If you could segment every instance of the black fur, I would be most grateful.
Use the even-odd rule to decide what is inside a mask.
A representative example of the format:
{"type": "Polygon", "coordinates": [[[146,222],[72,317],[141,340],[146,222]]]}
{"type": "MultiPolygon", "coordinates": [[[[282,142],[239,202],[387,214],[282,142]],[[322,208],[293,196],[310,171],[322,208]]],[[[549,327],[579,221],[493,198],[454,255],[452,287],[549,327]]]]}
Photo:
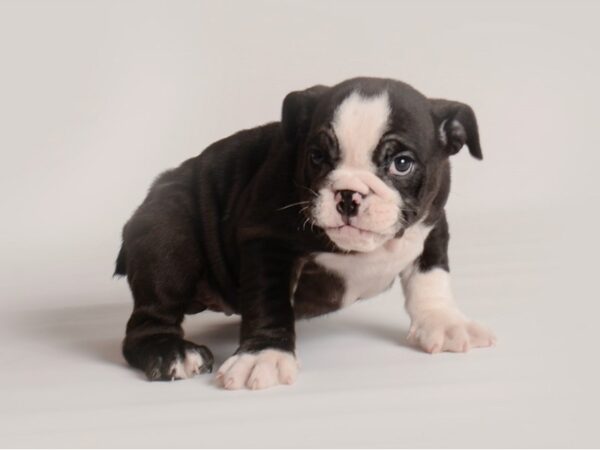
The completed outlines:
{"type": "Polygon", "coordinates": [[[204,358],[206,371],[211,370],[212,356],[207,348],[184,340],[181,325],[184,315],[207,309],[242,315],[239,352],[255,352],[268,348],[295,352],[294,320],[299,317],[313,316],[338,309],[344,284],[336,275],[317,270],[304,260],[313,252],[338,250],[321,229],[307,225],[301,202],[309,201],[337,158],[337,142],[328,125],[336,106],[356,88],[367,94],[387,89],[393,106],[391,130],[396,139],[381,146],[374,156],[378,165],[384,167],[395,152],[410,148],[417,158],[418,167],[413,179],[400,181],[388,179],[382,170],[380,177],[395,186],[411,206],[411,213],[405,219],[411,224],[425,214],[428,223],[435,224],[418,264],[423,271],[437,266],[448,270],[447,248],[448,230],[443,209],[449,192],[449,155],[456,153],[465,142],[474,156],[481,159],[475,115],[467,105],[441,100],[429,100],[406,84],[391,80],[361,78],[347,81],[332,88],[318,86],[289,94],[283,102],[282,121],[239,132],[213,144],[200,154],[157,178],[144,201],[124,227],[122,247],[117,258],[115,274],[127,276],[134,300],[134,309],[127,326],[123,352],[129,364],[145,371],[150,379],[171,379],[170,364],[189,350],[199,352],[204,358]],[[316,148],[326,153],[327,162],[319,167],[310,164],[311,152],[316,148]],[[291,306],[292,284],[304,287],[291,306]]]}

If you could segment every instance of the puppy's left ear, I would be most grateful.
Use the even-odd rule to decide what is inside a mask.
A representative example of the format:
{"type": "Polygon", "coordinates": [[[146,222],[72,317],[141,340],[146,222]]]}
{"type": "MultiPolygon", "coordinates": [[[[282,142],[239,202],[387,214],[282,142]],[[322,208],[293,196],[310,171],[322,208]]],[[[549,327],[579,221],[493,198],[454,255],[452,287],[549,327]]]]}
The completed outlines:
{"type": "Polygon", "coordinates": [[[479,140],[479,132],[476,117],[472,109],[469,105],[463,103],[441,99],[429,99],[430,103],[437,130],[436,129],[438,139],[443,148],[451,155],[455,154],[466,144],[471,155],[477,159],[483,158],[479,140]]]}
{"type": "Polygon", "coordinates": [[[295,91],[288,94],[283,101],[282,114],[282,126],[285,138],[289,142],[297,142],[305,137],[309,130],[312,117],[317,104],[320,99],[329,89],[329,87],[317,85],[302,91],[295,91]]]}

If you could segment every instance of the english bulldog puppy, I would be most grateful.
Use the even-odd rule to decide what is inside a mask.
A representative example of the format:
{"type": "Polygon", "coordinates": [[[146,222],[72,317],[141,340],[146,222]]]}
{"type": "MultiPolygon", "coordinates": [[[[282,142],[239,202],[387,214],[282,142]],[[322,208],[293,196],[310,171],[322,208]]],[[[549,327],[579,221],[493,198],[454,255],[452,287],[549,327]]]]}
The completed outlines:
{"type": "Polygon", "coordinates": [[[207,347],[184,339],[181,325],[185,315],[208,310],[241,315],[239,347],[218,369],[217,382],[226,389],[261,389],[294,382],[299,369],[295,353],[295,320],[329,313],[387,290],[399,275],[411,324],[408,340],[428,352],[461,352],[494,344],[495,337],[488,329],[468,319],[458,308],[452,296],[447,252],[449,236],[444,208],[450,190],[450,157],[466,144],[472,157],[482,159],[476,118],[471,107],[460,102],[428,98],[405,83],[389,79],[355,78],[331,87],[317,86],[288,94],[283,102],[281,121],[239,132],[209,146],[205,151],[158,177],[141,205],[126,224],[115,273],[127,276],[135,304],[126,328],[123,353],[130,365],[144,371],[150,380],[177,380],[212,371],[213,356],[207,347]]]}

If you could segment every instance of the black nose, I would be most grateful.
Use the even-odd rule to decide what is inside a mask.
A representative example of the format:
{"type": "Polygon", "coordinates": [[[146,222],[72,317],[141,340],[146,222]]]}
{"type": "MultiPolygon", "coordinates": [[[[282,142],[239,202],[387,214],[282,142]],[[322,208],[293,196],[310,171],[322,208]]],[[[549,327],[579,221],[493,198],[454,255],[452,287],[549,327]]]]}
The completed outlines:
{"type": "Polygon", "coordinates": [[[337,211],[342,215],[347,217],[351,217],[356,215],[358,211],[359,205],[353,198],[354,194],[357,194],[357,192],[350,190],[341,190],[336,192],[341,198],[336,206],[337,211]]]}

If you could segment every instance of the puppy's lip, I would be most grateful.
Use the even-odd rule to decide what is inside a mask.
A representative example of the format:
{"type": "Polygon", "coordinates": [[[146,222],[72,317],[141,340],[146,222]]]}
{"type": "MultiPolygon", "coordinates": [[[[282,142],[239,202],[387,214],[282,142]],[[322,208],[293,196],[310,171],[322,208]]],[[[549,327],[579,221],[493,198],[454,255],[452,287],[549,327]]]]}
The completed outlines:
{"type": "Polygon", "coordinates": [[[384,234],[373,231],[360,228],[350,224],[346,224],[338,226],[330,227],[325,227],[326,232],[330,233],[331,232],[336,233],[353,232],[357,232],[361,235],[373,235],[384,236],[384,234]]]}

